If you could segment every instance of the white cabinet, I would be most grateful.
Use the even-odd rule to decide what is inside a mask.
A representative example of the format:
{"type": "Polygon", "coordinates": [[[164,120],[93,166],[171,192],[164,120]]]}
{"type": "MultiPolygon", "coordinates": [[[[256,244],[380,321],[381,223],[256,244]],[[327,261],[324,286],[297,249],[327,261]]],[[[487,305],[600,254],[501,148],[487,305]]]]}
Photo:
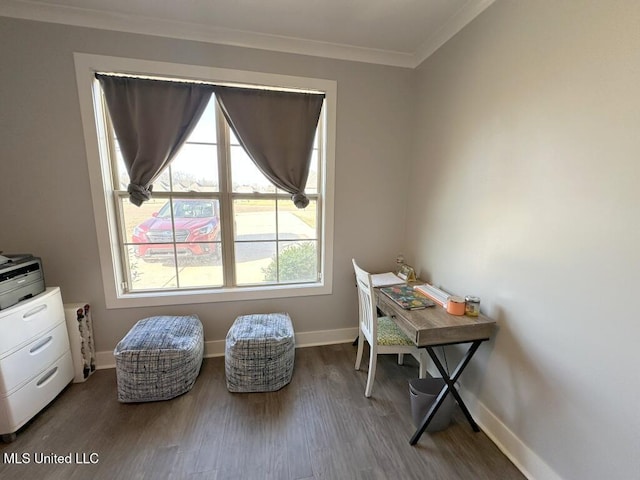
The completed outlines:
{"type": "Polygon", "coordinates": [[[0,434],[3,440],[14,440],[15,432],[55,398],[73,378],[74,373],[61,294],[59,287],[49,287],[43,293],[4,310],[0,310],[0,434]]]}

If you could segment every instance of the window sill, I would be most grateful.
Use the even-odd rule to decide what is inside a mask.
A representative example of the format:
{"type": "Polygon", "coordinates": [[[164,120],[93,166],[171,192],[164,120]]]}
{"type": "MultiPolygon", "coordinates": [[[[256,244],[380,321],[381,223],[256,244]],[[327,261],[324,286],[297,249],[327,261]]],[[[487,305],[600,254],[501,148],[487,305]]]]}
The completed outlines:
{"type": "Polygon", "coordinates": [[[327,295],[332,293],[331,285],[323,283],[311,283],[300,285],[264,286],[236,288],[232,289],[198,290],[179,292],[164,292],[122,293],[114,295],[107,295],[106,307],[110,309],[192,304],[197,303],[211,303],[295,297],[322,295],[327,295]]]}

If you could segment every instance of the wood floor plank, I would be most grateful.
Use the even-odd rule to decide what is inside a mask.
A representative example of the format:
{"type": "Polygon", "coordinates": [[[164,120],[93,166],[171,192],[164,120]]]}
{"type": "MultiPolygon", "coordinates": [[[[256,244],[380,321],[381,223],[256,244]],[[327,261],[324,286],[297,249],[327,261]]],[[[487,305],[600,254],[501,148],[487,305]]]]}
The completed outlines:
{"type": "Polygon", "coordinates": [[[398,366],[394,356],[380,356],[372,398],[364,398],[367,370],[366,356],[360,371],[354,369],[355,347],[348,344],[297,349],[292,383],[276,393],[231,394],[226,389],[223,358],[205,359],[196,384],[190,392],[171,401],[136,404],[117,403],[115,370],[100,370],[83,383],[71,385],[50,405],[19,432],[15,443],[0,445],[0,477],[14,480],[157,479],[216,480],[231,479],[286,480],[337,479],[482,479],[521,480],[525,478],[483,433],[473,433],[457,406],[450,427],[443,431],[423,435],[416,447],[408,444],[414,429],[411,419],[408,380],[417,376],[417,363],[408,357],[404,366],[398,366]],[[37,456],[70,455],[74,457],[71,464],[36,463],[37,456]],[[95,463],[76,463],[76,457],[98,459],[95,463]],[[15,463],[24,453],[31,463],[15,463]]]}

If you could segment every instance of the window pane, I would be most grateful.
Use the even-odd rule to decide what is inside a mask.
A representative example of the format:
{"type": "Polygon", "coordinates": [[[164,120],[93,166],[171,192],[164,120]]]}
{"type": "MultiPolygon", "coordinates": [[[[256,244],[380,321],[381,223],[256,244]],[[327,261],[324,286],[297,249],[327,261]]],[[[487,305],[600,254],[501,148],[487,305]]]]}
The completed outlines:
{"type": "MultiPolygon", "coordinates": [[[[119,197],[124,226],[124,230],[122,233],[124,243],[144,244],[149,243],[154,241],[147,235],[150,230],[158,228],[159,220],[170,215],[170,207],[167,199],[161,199],[153,198],[138,207],[130,203],[128,197],[119,197]]],[[[172,241],[173,236],[171,228],[170,218],[166,226],[170,232],[169,237],[172,241]]]]}
{"type": "MultiPolygon", "coordinates": [[[[115,166],[116,170],[116,177],[118,180],[118,184],[114,186],[118,190],[122,190],[127,191],[130,180],[118,142],[114,139],[115,151],[114,153],[116,158],[115,166]]],[[[161,174],[159,178],[157,178],[153,184],[153,192],[166,192],[170,191],[169,174],[169,168],[166,168],[161,174]]]]}
{"type": "Polygon", "coordinates": [[[216,118],[216,102],[213,95],[212,96],[199,121],[187,140],[187,142],[217,143],[216,118]]]}
{"type": "Polygon", "coordinates": [[[124,161],[120,147],[118,141],[114,138],[113,144],[114,148],[114,153],[116,160],[116,177],[118,180],[118,184],[115,189],[123,190],[127,190],[128,184],[130,183],[129,178],[124,161]]]}
{"type": "Polygon", "coordinates": [[[139,207],[130,204],[127,198],[120,198],[124,227],[125,243],[129,244],[127,249],[129,272],[129,282],[131,290],[142,290],[176,288],[211,287],[218,287],[223,285],[221,258],[220,226],[218,212],[218,199],[152,199],[139,207]]]}
{"type": "MultiPolygon", "coordinates": [[[[192,287],[219,287],[223,285],[223,275],[222,262],[220,254],[220,243],[209,243],[207,244],[200,244],[201,249],[210,253],[194,256],[184,255],[185,256],[178,255],[178,266],[179,284],[181,288],[192,287]]],[[[181,244],[177,244],[178,252],[181,248],[181,244]]]]}
{"type": "Polygon", "coordinates": [[[239,145],[239,143],[232,130],[230,130],[231,141],[230,154],[232,185],[233,192],[242,193],[251,193],[255,192],[264,193],[275,193],[275,187],[261,172],[247,154],[243,147],[239,145]]]}
{"type": "Polygon", "coordinates": [[[276,240],[276,203],[275,199],[260,200],[261,199],[236,199],[233,204],[234,220],[234,232],[236,241],[253,241],[276,240]]]}
{"type": "MultiPolygon", "coordinates": [[[[238,144],[232,131],[229,132],[232,136],[231,153],[232,187],[234,192],[241,193],[272,193],[276,191],[279,193],[288,193],[275,187],[260,171],[244,150],[244,148],[238,144]]],[[[318,194],[318,150],[314,147],[311,157],[309,171],[305,188],[305,193],[318,194]]]]}
{"type": "Polygon", "coordinates": [[[218,199],[174,199],[172,203],[175,235],[175,241],[179,243],[178,253],[186,255],[208,255],[213,253],[209,248],[208,242],[213,242],[219,240],[220,228],[218,199]]]}
{"type": "Polygon", "coordinates": [[[278,240],[317,239],[317,202],[313,199],[305,209],[298,209],[292,201],[280,198],[278,201],[278,240]]]}
{"type": "Polygon", "coordinates": [[[317,148],[314,148],[311,159],[308,177],[305,189],[306,193],[314,194],[318,194],[318,152],[317,148]]]}
{"type": "Polygon", "coordinates": [[[236,265],[235,263],[236,280],[238,285],[244,285],[270,283],[275,283],[265,279],[265,270],[269,267],[276,252],[276,242],[263,242],[235,242],[236,265]]]}
{"type": "Polygon", "coordinates": [[[175,263],[172,255],[164,257],[155,257],[147,259],[140,258],[135,252],[135,248],[130,246],[127,250],[128,255],[127,260],[129,267],[129,284],[132,291],[156,289],[178,288],[175,263]]]}
{"type": "Polygon", "coordinates": [[[179,256],[206,256],[216,254],[219,250],[220,229],[218,199],[174,199],[171,203],[167,200],[153,199],[139,207],[132,206],[127,199],[121,198],[125,229],[125,242],[133,242],[135,255],[148,260],[154,258],[168,257],[173,259],[175,254],[179,256]],[[179,243],[177,249],[173,246],[174,241],[179,243]]]}
{"type": "Polygon", "coordinates": [[[301,242],[279,242],[278,258],[273,260],[266,270],[265,275],[266,280],[274,281],[277,273],[278,283],[307,282],[317,280],[317,242],[313,241],[305,241],[301,242]]]}
{"type": "Polygon", "coordinates": [[[189,144],[185,144],[171,163],[170,166],[173,191],[178,191],[215,192],[219,191],[218,174],[217,145],[189,144]]]}
{"type": "Polygon", "coordinates": [[[170,168],[165,168],[165,169],[158,178],[154,181],[153,186],[153,192],[171,192],[170,175],[170,168]]]}
{"type": "MultiPolygon", "coordinates": [[[[171,192],[169,181],[171,169],[171,178],[174,183],[173,191],[219,191],[218,180],[218,167],[215,118],[215,102],[210,102],[198,124],[176,156],[153,185],[153,190],[157,192],[162,191],[171,192]]],[[[114,137],[113,145],[116,162],[116,176],[119,184],[117,189],[126,190],[129,183],[129,178],[117,138],[114,137]]]]}

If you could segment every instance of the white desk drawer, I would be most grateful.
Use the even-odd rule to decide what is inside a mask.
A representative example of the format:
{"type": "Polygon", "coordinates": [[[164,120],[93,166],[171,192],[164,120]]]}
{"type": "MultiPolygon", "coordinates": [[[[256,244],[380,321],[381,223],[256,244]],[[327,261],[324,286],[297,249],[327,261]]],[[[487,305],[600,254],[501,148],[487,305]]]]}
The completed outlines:
{"type": "Polygon", "coordinates": [[[12,354],[0,359],[0,394],[9,394],[25,382],[39,373],[61,356],[69,349],[69,342],[67,334],[66,324],[62,323],[47,332],[12,354]]]}
{"type": "Polygon", "coordinates": [[[67,351],[64,355],[25,385],[10,395],[6,396],[0,394],[0,434],[10,434],[15,432],[56,397],[73,378],[74,374],[70,351],[67,351]]]}
{"type": "Polygon", "coordinates": [[[63,305],[59,287],[50,287],[44,293],[4,310],[0,310],[0,349],[0,358],[5,356],[19,349],[31,340],[36,338],[58,324],[65,321],[63,305]]]}

